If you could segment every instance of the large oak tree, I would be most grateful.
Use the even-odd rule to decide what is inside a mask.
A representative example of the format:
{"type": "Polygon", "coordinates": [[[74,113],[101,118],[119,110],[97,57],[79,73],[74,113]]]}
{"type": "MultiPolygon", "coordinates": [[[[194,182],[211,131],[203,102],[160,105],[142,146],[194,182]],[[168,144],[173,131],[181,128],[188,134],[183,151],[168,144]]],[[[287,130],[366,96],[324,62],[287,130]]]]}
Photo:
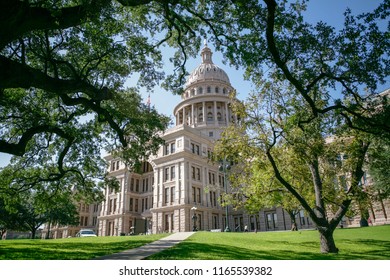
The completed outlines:
{"type": "Polygon", "coordinates": [[[185,1],[93,0],[31,0],[27,1],[13,0],[1,0],[0,5],[0,151],[14,156],[9,167],[1,171],[3,177],[14,178],[10,183],[11,191],[26,190],[37,184],[66,180],[69,186],[86,186],[87,191],[96,178],[101,178],[105,172],[105,166],[100,153],[103,148],[117,151],[130,167],[157,150],[162,141],[158,134],[168,126],[169,119],[142,102],[139,92],[140,86],[151,91],[157,84],[178,93],[185,77],[185,63],[189,55],[196,54],[201,41],[199,37],[199,18],[193,18],[191,12],[198,4],[185,1]],[[164,65],[162,51],[166,47],[172,47],[178,50],[170,60],[175,70],[167,76],[164,72],[164,65]],[[128,88],[128,81],[137,87],[128,88]]]}

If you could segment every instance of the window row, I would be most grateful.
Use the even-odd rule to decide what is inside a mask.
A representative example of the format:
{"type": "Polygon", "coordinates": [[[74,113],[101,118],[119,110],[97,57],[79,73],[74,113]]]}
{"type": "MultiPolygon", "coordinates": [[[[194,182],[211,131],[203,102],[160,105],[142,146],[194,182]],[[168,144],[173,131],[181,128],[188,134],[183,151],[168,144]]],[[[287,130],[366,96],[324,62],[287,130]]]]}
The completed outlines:
{"type": "Polygon", "coordinates": [[[205,90],[206,93],[218,93],[222,92],[222,94],[226,94],[230,92],[231,91],[225,88],[221,88],[217,86],[216,87],[208,86],[204,88],[203,87],[199,87],[196,89],[192,89],[186,92],[186,98],[200,94],[203,94],[205,90]]]}
{"type": "Polygon", "coordinates": [[[175,153],[176,149],[176,145],[175,142],[171,142],[173,143],[167,143],[165,144],[164,155],[168,155],[174,153],[175,153]]]}
{"type": "Polygon", "coordinates": [[[164,190],[164,199],[163,201],[164,205],[172,205],[174,203],[175,199],[175,187],[166,187],[164,190]]]}
{"type": "Polygon", "coordinates": [[[80,216],[80,226],[88,226],[88,218],[87,216],[83,217],[85,216],[80,216]]]}
{"type": "Polygon", "coordinates": [[[176,167],[174,166],[169,166],[171,167],[166,167],[164,170],[164,182],[169,181],[173,181],[176,177],[176,167]]]}
{"type": "Polygon", "coordinates": [[[130,181],[129,191],[132,192],[141,192],[143,193],[151,191],[153,188],[154,181],[154,177],[151,177],[151,180],[149,180],[149,177],[146,177],[141,180],[139,179],[131,178],[130,181]],[[142,186],[141,184],[142,181],[142,186]]]}
{"type": "Polygon", "coordinates": [[[89,212],[89,204],[81,203],[79,203],[79,211],[82,212],[89,212]]]}
{"type": "Polygon", "coordinates": [[[116,198],[114,199],[110,199],[109,202],[108,213],[111,214],[115,213],[116,211],[117,204],[117,200],[116,198]]]}
{"type": "Polygon", "coordinates": [[[147,197],[145,198],[140,199],[134,198],[130,198],[129,201],[129,211],[138,213],[141,210],[141,212],[143,212],[151,208],[151,207],[149,203],[150,201],[152,206],[153,202],[153,198],[151,199],[150,199],[147,197]],[[141,208],[140,210],[139,207],[139,202],[141,202],[141,208]]]}
{"type": "Polygon", "coordinates": [[[118,160],[116,161],[112,161],[110,167],[111,165],[110,171],[115,171],[120,169],[120,161],[118,160]]]}

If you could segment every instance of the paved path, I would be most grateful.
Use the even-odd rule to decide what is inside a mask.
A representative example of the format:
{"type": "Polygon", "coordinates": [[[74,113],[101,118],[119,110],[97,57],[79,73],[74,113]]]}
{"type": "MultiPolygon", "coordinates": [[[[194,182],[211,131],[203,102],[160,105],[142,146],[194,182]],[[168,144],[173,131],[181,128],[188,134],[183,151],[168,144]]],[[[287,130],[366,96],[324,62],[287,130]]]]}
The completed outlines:
{"type": "Polygon", "coordinates": [[[140,247],[128,250],[110,255],[104,256],[97,258],[99,260],[140,260],[169,248],[177,244],[191,236],[195,232],[178,232],[161,239],[145,245],[140,247]]]}

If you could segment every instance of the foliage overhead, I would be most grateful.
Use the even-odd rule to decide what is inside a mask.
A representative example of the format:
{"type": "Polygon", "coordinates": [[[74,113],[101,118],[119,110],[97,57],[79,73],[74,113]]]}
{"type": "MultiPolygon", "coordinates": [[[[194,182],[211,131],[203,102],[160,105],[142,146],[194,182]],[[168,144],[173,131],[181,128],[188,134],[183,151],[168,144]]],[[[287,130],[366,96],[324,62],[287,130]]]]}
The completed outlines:
{"type": "MultiPolygon", "coordinates": [[[[344,15],[344,27],[338,30],[321,21],[314,26],[304,21],[305,1],[290,2],[286,1],[265,0],[261,1],[237,1],[243,6],[238,10],[216,7],[225,19],[232,20],[228,34],[239,34],[234,41],[226,36],[218,36],[217,41],[234,64],[244,66],[248,76],[258,88],[246,102],[232,106],[242,121],[226,131],[217,148],[220,157],[227,157],[243,164],[244,171],[232,180],[241,192],[251,192],[256,198],[250,197],[243,202],[246,207],[259,207],[258,203],[267,200],[271,185],[281,185],[288,194],[286,199],[291,196],[305,209],[319,230],[322,252],[338,252],[332,233],[353,202],[357,204],[362,218],[365,218],[364,202],[366,195],[360,187],[366,158],[371,142],[378,138],[390,139],[390,127],[388,121],[390,111],[387,94],[379,94],[378,90],[389,76],[389,26],[382,28],[378,24],[389,16],[389,0],[383,1],[375,11],[356,16],[348,9],[344,15]],[[339,155],[347,157],[340,160],[339,155]]],[[[272,200],[277,205],[283,205],[283,200],[272,200]]],[[[217,25],[214,30],[222,29],[222,25],[217,25]]]]}
{"type": "Polygon", "coordinates": [[[24,178],[23,187],[66,179],[69,184],[91,183],[91,178],[101,177],[105,168],[99,152],[104,148],[118,151],[129,167],[137,164],[151,153],[155,153],[162,141],[158,136],[168,125],[168,118],[157,113],[155,109],[143,104],[139,94],[140,87],[151,90],[158,84],[178,93],[186,76],[185,63],[189,55],[196,54],[200,44],[199,18],[193,17],[191,13],[199,4],[186,1],[92,0],[50,0],[46,1],[32,0],[27,1],[12,0],[0,2],[0,151],[15,156],[10,166],[12,170],[1,170],[14,178],[24,178]],[[162,52],[166,47],[174,47],[177,51],[171,59],[176,71],[165,76],[162,52]],[[125,85],[130,79],[137,88],[129,88],[125,85]]]}

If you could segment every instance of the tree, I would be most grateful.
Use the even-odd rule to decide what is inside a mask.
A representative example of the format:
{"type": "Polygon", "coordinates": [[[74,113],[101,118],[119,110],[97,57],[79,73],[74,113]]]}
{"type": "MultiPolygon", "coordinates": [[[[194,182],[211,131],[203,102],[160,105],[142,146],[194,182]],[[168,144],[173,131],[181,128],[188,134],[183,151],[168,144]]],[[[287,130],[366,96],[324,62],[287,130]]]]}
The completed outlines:
{"type": "Polygon", "coordinates": [[[41,175],[35,177],[37,182],[63,180],[71,173],[81,181],[95,175],[97,169],[103,169],[99,153],[104,148],[117,151],[130,167],[154,152],[162,142],[158,133],[166,128],[169,120],[148,106],[142,104],[138,88],[126,88],[126,82],[130,79],[138,82],[138,87],[144,87],[148,90],[161,83],[168,89],[179,92],[185,78],[185,63],[189,55],[195,55],[200,45],[200,18],[193,18],[191,13],[199,4],[186,1],[91,0],[29,1],[12,0],[0,2],[0,152],[14,155],[19,166],[40,167],[41,175]],[[164,72],[161,51],[166,45],[178,49],[171,61],[176,69],[173,74],[166,77],[164,72]]]}
{"type": "Polygon", "coordinates": [[[227,156],[240,163],[243,172],[236,172],[231,177],[234,186],[243,192],[246,198],[242,203],[247,207],[260,210],[258,206],[266,206],[265,202],[288,207],[300,205],[315,224],[320,236],[321,252],[335,254],[338,250],[333,238],[333,233],[352,203],[362,203],[364,199],[362,190],[360,186],[360,180],[364,173],[363,167],[370,142],[370,136],[363,132],[356,133],[344,123],[335,124],[339,121],[338,116],[330,113],[314,119],[306,124],[298,124],[300,117],[307,115],[307,107],[302,99],[288,87],[283,89],[283,83],[271,82],[263,82],[261,91],[246,102],[234,106],[235,113],[239,115],[240,121],[227,129],[215,149],[216,157],[227,156]],[[344,155],[345,161],[338,160],[340,155],[344,155]]]}
{"type": "Polygon", "coordinates": [[[384,139],[379,139],[372,144],[373,148],[368,151],[368,172],[372,178],[373,184],[373,191],[377,194],[378,198],[385,199],[390,196],[390,179],[388,175],[388,171],[390,168],[390,144],[388,140],[384,139]]]}
{"type": "MultiPolygon", "coordinates": [[[[233,126],[224,132],[225,139],[236,139],[227,143],[218,144],[215,149],[215,155],[224,154],[228,149],[230,158],[234,152],[239,152],[233,157],[241,163],[234,165],[231,176],[229,176],[230,190],[223,198],[226,205],[231,205],[237,209],[243,208],[247,213],[254,214],[265,208],[282,207],[288,214],[292,222],[291,230],[297,230],[296,217],[303,208],[299,202],[292,194],[287,191],[279,181],[275,178],[273,169],[270,163],[265,160],[261,160],[262,154],[253,144],[248,143],[250,140],[237,131],[238,126],[233,126]]],[[[283,166],[284,175],[290,179],[301,193],[305,193],[310,200],[315,200],[311,190],[310,179],[310,174],[304,167],[304,162],[284,146],[280,147],[275,147],[274,151],[277,155],[278,160],[283,166]]]]}
{"type": "Polygon", "coordinates": [[[322,252],[339,252],[333,241],[333,231],[342,217],[347,211],[353,199],[358,200],[361,195],[359,183],[364,173],[363,166],[366,154],[373,137],[389,138],[390,127],[387,120],[389,116],[388,104],[383,96],[378,95],[378,86],[384,83],[389,75],[389,26],[382,28],[378,24],[389,16],[389,1],[385,0],[374,11],[355,16],[348,9],[344,14],[344,29],[337,30],[323,22],[313,25],[304,21],[305,1],[290,3],[286,1],[265,0],[263,1],[234,1],[235,9],[229,9],[228,4],[215,7],[213,12],[227,20],[222,23],[212,22],[217,43],[234,64],[244,66],[247,71],[247,75],[258,87],[257,91],[268,98],[256,95],[257,101],[249,102],[248,109],[255,108],[263,112],[257,115],[249,114],[244,117],[251,141],[247,144],[256,146],[262,153],[264,159],[272,165],[275,177],[299,202],[316,224],[320,234],[322,252]],[[331,204],[337,209],[332,218],[327,219],[326,213],[329,202],[325,200],[324,191],[329,190],[323,182],[321,163],[330,161],[328,146],[334,146],[336,151],[348,154],[350,159],[343,166],[348,172],[348,191],[331,204]],[[315,199],[314,205],[303,197],[285,176],[282,168],[274,154],[274,148],[278,149],[286,145],[305,161],[312,177],[311,182],[315,199]],[[325,142],[324,136],[336,135],[340,141],[331,144],[325,142]],[[223,28],[227,34],[238,34],[233,38],[220,35],[223,28]],[[372,100],[376,100],[382,107],[373,104],[372,100]]]}
{"type": "Polygon", "coordinates": [[[78,211],[75,204],[74,196],[66,190],[57,190],[41,188],[40,190],[30,190],[22,192],[18,192],[15,196],[0,196],[0,209],[1,215],[0,222],[3,226],[5,230],[10,230],[27,231],[31,232],[31,238],[34,239],[37,231],[44,223],[66,225],[75,225],[79,224],[78,211]]]}

